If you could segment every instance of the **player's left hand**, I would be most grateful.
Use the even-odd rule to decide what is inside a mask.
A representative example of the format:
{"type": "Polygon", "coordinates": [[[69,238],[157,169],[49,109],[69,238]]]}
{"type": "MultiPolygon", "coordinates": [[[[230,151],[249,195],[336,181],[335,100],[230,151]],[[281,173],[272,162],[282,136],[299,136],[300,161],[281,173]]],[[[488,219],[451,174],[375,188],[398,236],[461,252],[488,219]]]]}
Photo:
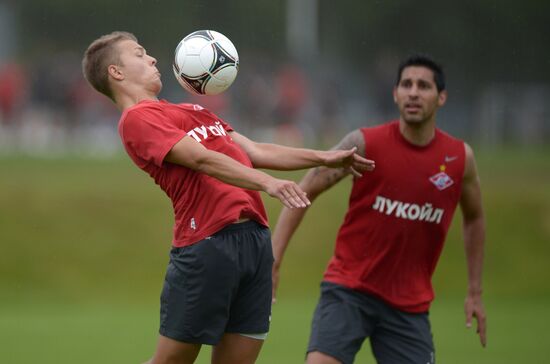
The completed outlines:
{"type": "Polygon", "coordinates": [[[361,177],[363,171],[372,171],[375,167],[375,162],[365,158],[356,153],[358,147],[353,147],[352,149],[346,150],[334,150],[326,151],[325,161],[324,165],[333,168],[343,168],[345,169],[356,177],[361,177]]]}
{"type": "Polygon", "coordinates": [[[472,320],[475,316],[477,323],[477,333],[479,336],[482,347],[486,347],[487,340],[486,335],[486,316],[483,303],[482,301],[481,294],[469,294],[466,298],[464,307],[466,318],[466,327],[471,329],[472,325],[472,320]]]}

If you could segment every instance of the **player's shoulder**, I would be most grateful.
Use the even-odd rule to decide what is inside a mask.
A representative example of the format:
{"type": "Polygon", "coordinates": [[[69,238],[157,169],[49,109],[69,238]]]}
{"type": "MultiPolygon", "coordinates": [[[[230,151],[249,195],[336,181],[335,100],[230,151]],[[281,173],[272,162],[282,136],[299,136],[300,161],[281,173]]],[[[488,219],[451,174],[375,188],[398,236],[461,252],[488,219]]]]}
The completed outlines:
{"type": "Polygon", "coordinates": [[[154,125],[165,124],[171,118],[166,116],[171,115],[169,109],[175,105],[163,100],[159,101],[151,100],[144,100],[123,111],[119,121],[119,130],[140,128],[144,125],[154,125]]]}
{"type": "Polygon", "coordinates": [[[351,131],[347,133],[333,149],[350,149],[356,146],[358,154],[365,156],[365,148],[368,131],[367,133],[365,129],[360,127],[351,131]]]}
{"type": "Polygon", "coordinates": [[[125,126],[133,124],[138,122],[144,119],[151,119],[153,115],[162,113],[161,108],[153,102],[141,102],[123,111],[119,121],[119,126],[125,126]]]}
{"type": "Polygon", "coordinates": [[[462,141],[464,148],[465,157],[466,161],[470,163],[474,161],[475,157],[473,148],[467,143],[463,141],[462,141]]]}
{"type": "Polygon", "coordinates": [[[361,143],[363,143],[363,136],[360,128],[351,131],[346,134],[340,141],[337,146],[337,148],[342,149],[348,149],[357,146],[361,143]]]}

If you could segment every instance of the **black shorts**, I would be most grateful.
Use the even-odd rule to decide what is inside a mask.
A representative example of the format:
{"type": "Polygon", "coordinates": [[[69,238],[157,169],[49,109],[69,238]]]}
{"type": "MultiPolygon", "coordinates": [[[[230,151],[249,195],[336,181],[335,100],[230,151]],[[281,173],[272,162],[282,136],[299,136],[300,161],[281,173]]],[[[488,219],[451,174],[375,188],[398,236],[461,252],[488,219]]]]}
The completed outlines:
{"type": "Polygon", "coordinates": [[[435,363],[434,349],[428,313],[407,313],[391,307],[382,301],[370,295],[328,282],[322,282],[321,287],[321,296],[314,314],[310,339],[307,352],[317,351],[333,357],[345,364],[351,364],[365,339],[369,337],[373,354],[379,364],[431,364],[435,363]]]}
{"type": "Polygon", "coordinates": [[[229,225],[210,237],[189,246],[171,249],[170,259],[161,296],[160,334],[182,342],[214,345],[218,343],[224,333],[259,334],[268,332],[271,312],[272,282],[271,274],[272,270],[273,256],[269,229],[253,221],[249,221],[241,223],[229,225]]]}

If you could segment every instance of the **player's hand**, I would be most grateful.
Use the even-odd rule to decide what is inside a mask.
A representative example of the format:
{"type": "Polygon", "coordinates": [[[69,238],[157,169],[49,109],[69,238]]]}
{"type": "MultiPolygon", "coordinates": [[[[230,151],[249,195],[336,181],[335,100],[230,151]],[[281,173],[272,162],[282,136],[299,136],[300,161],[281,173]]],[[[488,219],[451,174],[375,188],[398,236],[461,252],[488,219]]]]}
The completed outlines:
{"type": "Polygon", "coordinates": [[[336,150],[326,151],[325,161],[324,165],[333,168],[343,168],[345,169],[356,177],[361,177],[363,171],[372,171],[375,167],[375,162],[365,158],[356,153],[357,148],[353,147],[352,149],[346,150],[336,150]]]}
{"type": "Polygon", "coordinates": [[[306,194],[295,182],[286,180],[276,179],[275,178],[270,181],[265,190],[269,195],[280,200],[283,204],[285,206],[289,208],[304,208],[312,204],[307,197],[306,194]]]}
{"type": "Polygon", "coordinates": [[[486,316],[481,296],[481,294],[469,294],[466,298],[464,307],[466,318],[466,327],[471,329],[472,325],[472,320],[475,316],[477,323],[477,333],[479,336],[482,347],[486,347],[486,316]]]}
{"type": "Polygon", "coordinates": [[[272,271],[272,304],[276,303],[276,293],[278,288],[280,273],[280,266],[279,264],[276,260],[273,264],[272,271]]]}

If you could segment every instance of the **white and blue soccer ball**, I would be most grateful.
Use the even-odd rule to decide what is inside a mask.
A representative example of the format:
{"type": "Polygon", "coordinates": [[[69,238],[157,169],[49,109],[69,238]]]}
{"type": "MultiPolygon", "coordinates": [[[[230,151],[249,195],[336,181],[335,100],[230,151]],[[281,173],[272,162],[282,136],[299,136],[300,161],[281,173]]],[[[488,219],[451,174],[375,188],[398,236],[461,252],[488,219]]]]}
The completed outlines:
{"type": "Polygon", "coordinates": [[[219,94],[227,89],[233,82],[237,76],[239,65],[239,57],[236,48],[231,41],[227,37],[220,33],[212,30],[200,30],[191,33],[182,39],[175,50],[173,68],[174,73],[177,80],[184,89],[194,94],[203,95],[214,95],[219,94]]]}

